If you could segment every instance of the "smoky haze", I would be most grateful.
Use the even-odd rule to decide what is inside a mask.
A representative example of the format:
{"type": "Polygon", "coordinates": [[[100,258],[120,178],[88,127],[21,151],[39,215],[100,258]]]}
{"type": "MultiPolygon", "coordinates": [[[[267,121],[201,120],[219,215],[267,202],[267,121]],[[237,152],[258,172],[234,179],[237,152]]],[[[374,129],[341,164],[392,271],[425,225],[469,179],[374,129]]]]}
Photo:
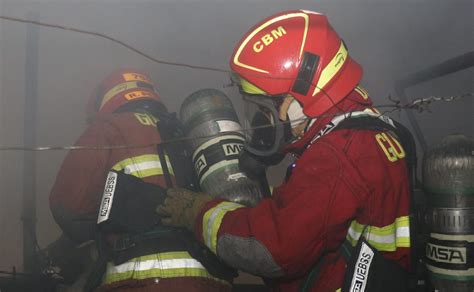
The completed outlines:
{"type": "MultiPolygon", "coordinates": [[[[0,15],[27,18],[103,33],[132,45],[148,54],[164,60],[226,69],[235,44],[252,25],[275,12],[291,9],[305,9],[318,11],[327,14],[331,23],[348,45],[350,54],[364,67],[363,83],[377,104],[388,104],[387,96],[394,93],[394,82],[408,74],[470,51],[474,49],[473,24],[473,1],[405,0],[376,0],[278,1],[272,0],[246,1],[22,1],[0,1],[0,15]]],[[[178,111],[183,100],[194,91],[209,87],[224,90],[234,102],[237,109],[242,109],[237,89],[223,86],[229,83],[229,74],[156,64],[125,48],[103,38],[50,28],[38,27],[38,67],[37,108],[25,109],[25,87],[28,24],[0,20],[0,146],[20,146],[25,144],[24,128],[36,129],[36,145],[72,145],[86,126],[85,105],[91,93],[103,77],[116,68],[129,67],[142,68],[150,73],[164,102],[171,111],[178,111]],[[36,120],[25,123],[24,114],[36,111],[36,120]]],[[[25,151],[0,151],[0,271],[22,266],[22,195],[26,187],[23,167],[25,151]]],[[[42,248],[59,236],[59,229],[52,219],[48,204],[48,196],[66,151],[36,152],[35,187],[38,243],[42,248]]],[[[437,143],[445,135],[455,132],[473,135],[473,98],[433,106],[431,112],[415,113],[429,144],[437,143]]],[[[474,91],[474,68],[413,87],[406,92],[412,98],[434,95],[453,95],[474,91]]],[[[272,170],[270,180],[276,185],[280,179],[282,168],[272,170]]],[[[405,115],[392,114],[408,126],[405,115]]]]}

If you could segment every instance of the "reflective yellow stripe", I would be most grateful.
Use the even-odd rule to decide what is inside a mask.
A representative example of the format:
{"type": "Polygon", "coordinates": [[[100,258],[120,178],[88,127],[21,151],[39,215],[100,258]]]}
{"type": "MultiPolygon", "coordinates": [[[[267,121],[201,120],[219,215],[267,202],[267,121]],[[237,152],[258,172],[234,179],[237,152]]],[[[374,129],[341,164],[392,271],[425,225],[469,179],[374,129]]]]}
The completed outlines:
{"type": "MultiPolygon", "coordinates": [[[[383,227],[370,226],[369,225],[365,231],[364,236],[372,246],[381,251],[394,251],[399,247],[410,247],[410,239],[409,216],[403,216],[396,219],[394,223],[383,227]]],[[[355,220],[353,220],[347,234],[347,239],[354,247],[364,230],[365,226],[355,220]]]]}
{"type": "Polygon", "coordinates": [[[204,214],[203,223],[203,236],[204,242],[208,248],[216,254],[217,242],[217,234],[220,226],[222,222],[223,218],[227,212],[235,210],[246,206],[239,204],[231,202],[223,202],[210,209],[204,214]]]}
{"type": "Polygon", "coordinates": [[[242,63],[239,59],[242,52],[252,38],[258,33],[262,30],[271,25],[279,21],[280,21],[295,17],[302,17],[305,22],[305,30],[304,30],[301,44],[300,49],[300,59],[302,55],[306,41],[309,24],[309,17],[307,14],[298,12],[299,13],[291,13],[282,15],[271,19],[266,22],[257,28],[245,38],[245,39],[237,50],[233,59],[234,64],[241,67],[258,72],[265,73],[269,74],[269,71],[246,64],[242,63]]]}
{"type": "Polygon", "coordinates": [[[363,97],[363,99],[367,100],[369,97],[369,95],[367,91],[359,85],[360,86],[357,86],[354,90],[358,93],[363,97]]]}
{"type": "Polygon", "coordinates": [[[151,81],[150,80],[146,75],[138,73],[134,73],[130,72],[132,73],[126,73],[122,74],[122,77],[127,81],[139,81],[147,83],[151,85],[151,81]]]}
{"type": "Polygon", "coordinates": [[[111,98],[120,93],[130,89],[137,88],[139,87],[136,81],[130,81],[128,82],[124,82],[119,84],[115,86],[106,93],[102,99],[102,102],[100,108],[102,108],[104,104],[106,104],[111,98]]]}
{"type": "Polygon", "coordinates": [[[240,78],[240,85],[242,89],[245,93],[252,94],[257,94],[266,95],[267,93],[259,88],[253,84],[242,78],[240,78]]]}
{"type": "Polygon", "coordinates": [[[312,96],[314,96],[336,75],[343,66],[343,65],[347,59],[348,55],[347,50],[342,41],[340,47],[340,48],[333,58],[328,64],[322,71],[318,81],[317,85],[314,90],[312,96]]]}
{"type": "Polygon", "coordinates": [[[103,280],[104,285],[120,281],[132,279],[140,280],[150,278],[163,278],[186,277],[202,277],[212,279],[220,282],[229,285],[226,281],[216,278],[209,274],[209,273],[200,262],[190,256],[188,252],[181,251],[183,252],[172,252],[160,253],[134,258],[120,265],[115,265],[112,263],[108,263],[106,273],[103,280]]]}
{"type": "MultiPolygon", "coordinates": [[[[154,154],[147,154],[144,155],[128,158],[121,161],[115,164],[112,168],[113,170],[118,171],[124,170],[128,174],[141,178],[143,178],[155,175],[163,175],[163,171],[160,160],[158,155],[154,154]]],[[[168,156],[165,155],[166,162],[171,175],[174,175],[174,173],[168,156]]]]}
{"type": "Polygon", "coordinates": [[[375,108],[367,108],[363,110],[365,111],[363,112],[367,112],[372,114],[374,113],[380,115],[381,115],[380,111],[379,111],[375,108]]]}
{"type": "Polygon", "coordinates": [[[341,292],[341,288],[340,288],[335,291],[336,292],[341,292]]]}

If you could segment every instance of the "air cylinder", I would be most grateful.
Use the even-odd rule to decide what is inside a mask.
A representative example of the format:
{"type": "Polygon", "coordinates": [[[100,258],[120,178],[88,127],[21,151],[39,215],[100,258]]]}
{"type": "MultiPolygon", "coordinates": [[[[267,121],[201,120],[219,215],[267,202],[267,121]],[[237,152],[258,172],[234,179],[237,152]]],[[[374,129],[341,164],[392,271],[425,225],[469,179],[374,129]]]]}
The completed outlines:
{"type": "Polygon", "coordinates": [[[239,168],[238,157],[244,146],[245,139],[238,117],[230,100],[223,92],[213,89],[203,89],[193,93],[185,99],[180,110],[180,118],[183,123],[194,167],[201,189],[212,196],[226,199],[250,206],[255,206],[262,197],[258,183],[248,178],[239,168]]]}
{"type": "Polygon", "coordinates": [[[430,236],[426,248],[426,265],[430,273],[432,284],[437,291],[474,291],[474,139],[461,135],[450,135],[443,139],[441,143],[428,151],[423,160],[423,185],[427,195],[428,209],[428,218],[430,236]]]}

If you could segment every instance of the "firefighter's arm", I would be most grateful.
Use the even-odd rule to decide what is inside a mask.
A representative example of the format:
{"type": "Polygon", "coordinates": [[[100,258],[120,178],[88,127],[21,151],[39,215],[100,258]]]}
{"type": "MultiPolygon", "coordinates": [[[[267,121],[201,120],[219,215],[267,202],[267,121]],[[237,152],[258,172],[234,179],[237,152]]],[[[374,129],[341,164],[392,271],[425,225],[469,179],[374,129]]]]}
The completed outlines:
{"type": "Polygon", "coordinates": [[[239,204],[220,200],[205,201],[196,217],[194,226],[197,237],[230,266],[268,278],[281,277],[294,277],[305,273],[317,260],[325,250],[336,248],[344,239],[350,219],[354,217],[354,211],[359,202],[351,191],[350,182],[343,171],[346,161],[341,161],[339,154],[329,147],[318,146],[313,152],[318,155],[311,154],[301,159],[289,181],[279,189],[276,198],[263,200],[255,207],[249,208],[239,204]]]}
{"type": "MultiPolygon", "coordinates": [[[[67,155],[61,166],[49,197],[50,205],[51,210],[56,221],[67,235],[77,242],[82,242],[93,238],[97,214],[96,210],[100,200],[100,195],[102,191],[107,171],[105,167],[109,154],[109,150],[78,150],[76,151],[70,151],[67,155]]],[[[95,125],[88,128],[75,143],[76,146],[102,146],[107,145],[107,141],[101,133],[101,127],[95,125]]]]}
{"type": "Polygon", "coordinates": [[[348,225],[360,203],[354,193],[353,177],[348,177],[346,169],[350,167],[346,159],[338,151],[323,143],[319,143],[299,160],[289,181],[277,190],[276,198],[264,200],[254,208],[246,208],[233,203],[223,202],[208,206],[201,214],[197,231],[205,244],[227,263],[232,266],[248,272],[270,278],[279,277],[297,277],[307,272],[325,251],[334,250],[342,243],[346,234],[348,225]]]}

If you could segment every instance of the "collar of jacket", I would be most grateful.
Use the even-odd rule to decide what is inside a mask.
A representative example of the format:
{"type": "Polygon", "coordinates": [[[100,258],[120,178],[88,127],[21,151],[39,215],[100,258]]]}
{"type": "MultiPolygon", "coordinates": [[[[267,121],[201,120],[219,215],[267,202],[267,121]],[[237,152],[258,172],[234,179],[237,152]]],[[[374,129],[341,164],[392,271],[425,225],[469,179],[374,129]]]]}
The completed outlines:
{"type": "Polygon", "coordinates": [[[360,93],[355,90],[353,90],[339,103],[328,111],[322,114],[322,117],[316,119],[316,121],[300,139],[294,142],[287,146],[284,150],[285,153],[291,153],[298,156],[301,155],[311,142],[316,135],[324,128],[336,117],[345,113],[363,110],[367,108],[372,106],[372,102],[370,98],[365,99],[360,93]]]}

